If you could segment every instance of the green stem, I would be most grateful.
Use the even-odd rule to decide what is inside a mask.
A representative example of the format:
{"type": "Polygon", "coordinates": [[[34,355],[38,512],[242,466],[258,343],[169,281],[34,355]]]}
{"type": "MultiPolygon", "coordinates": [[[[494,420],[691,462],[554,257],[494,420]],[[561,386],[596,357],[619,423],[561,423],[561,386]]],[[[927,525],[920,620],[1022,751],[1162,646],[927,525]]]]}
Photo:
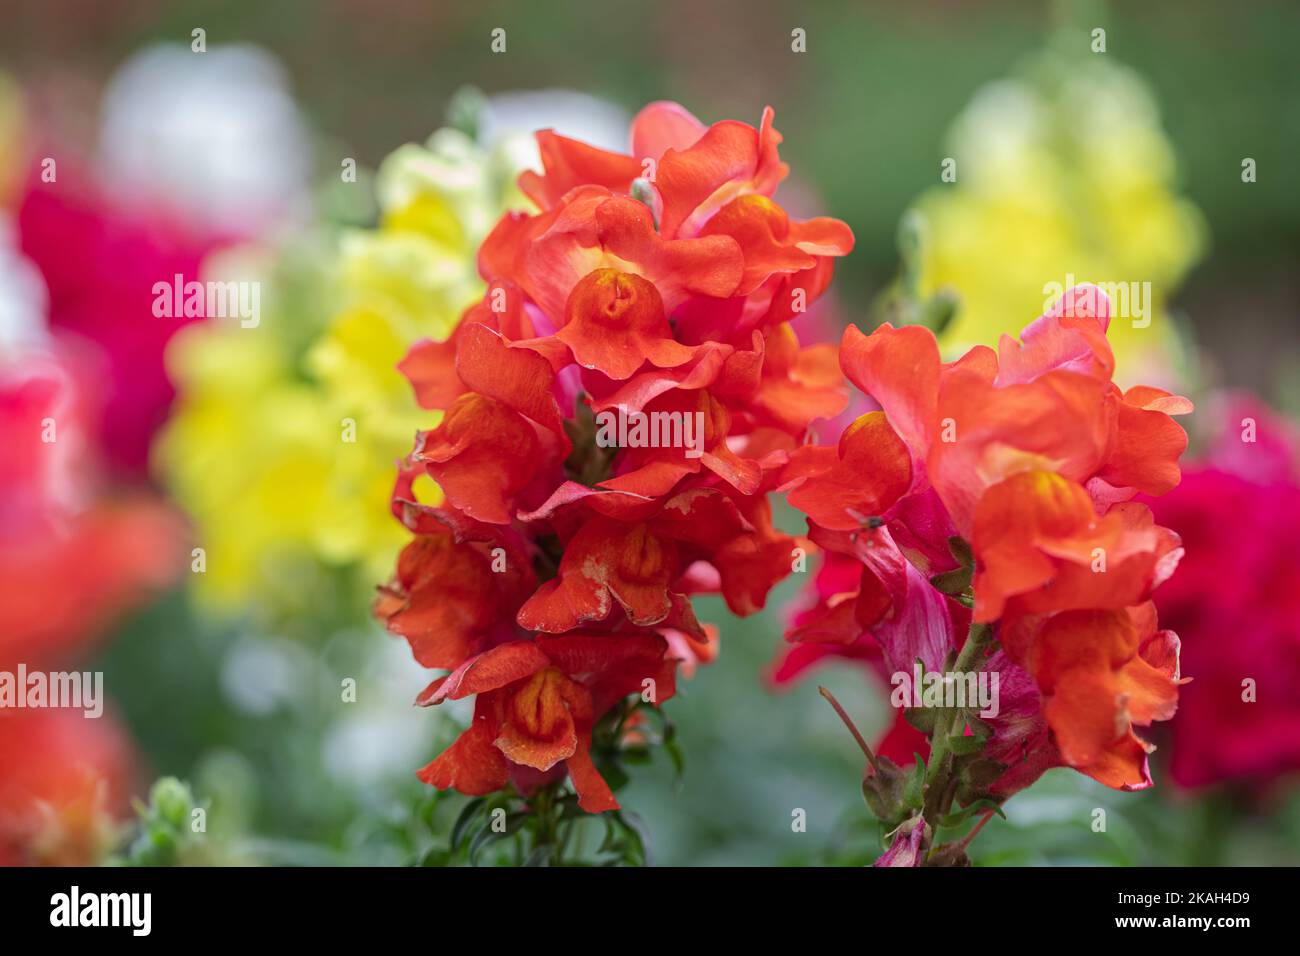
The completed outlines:
{"type": "Polygon", "coordinates": [[[982,663],[983,658],[987,656],[986,651],[991,651],[993,643],[991,628],[988,624],[972,623],[965,642],[954,666],[954,670],[959,671],[974,670],[976,664],[982,663]]]}
{"type": "MultiPolygon", "coordinates": [[[[931,737],[931,758],[927,773],[927,787],[935,786],[945,774],[944,766],[948,755],[949,737],[964,728],[956,726],[962,722],[962,710],[954,710],[951,719],[938,721],[931,737]]],[[[952,668],[953,672],[961,673],[978,669],[988,645],[989,627],[983,624],[972,624],[965,642],[952,668]]]]}
{"type": "Polygon", "coordinates": [[[533,798],[531,809],[537,821],[537,828],[535,834],[533,848],[537,849],[543,846],[553,845],[556,841],[556,831],[553,811],[554,785],[549,785],[538,791],[533,798]]]}
{"type": "MultiPolygon", "coordinates": [[[[933,832],[938,831],[938,821],[949,813],[956,793],[956,780],[953,776],[954,761],[950,760],[950,738],[964,729],[964,710],[956,707],[951,714],[937,720],[930,741],[930,758],[926,773],[926,783],[923,813],[933,832]]],[[[990,625],[972,623],[965,642],[950,670],[956,673],[978,671],[994,645],[990,625]]],[[[937,843],[931,854],[938,848],[937,843]]]]}
{"type": "Polygon", "coordinates": [[[941,782],[946,783],[947,769],[946,765],[949,745],[948,743],[955,720],[944,715],[946,719],[937,719],[930,741],[930,760],[927,768],[926,781],[927,795],[937,790],[941,782]]]}

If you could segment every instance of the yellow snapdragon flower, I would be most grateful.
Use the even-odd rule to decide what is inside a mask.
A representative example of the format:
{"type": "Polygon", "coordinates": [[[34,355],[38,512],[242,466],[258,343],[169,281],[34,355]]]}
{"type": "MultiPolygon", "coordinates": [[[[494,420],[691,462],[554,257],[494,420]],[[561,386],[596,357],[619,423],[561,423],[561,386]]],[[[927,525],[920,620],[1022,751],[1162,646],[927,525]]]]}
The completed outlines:
{"type": "Polygon", "coordinates": [[[1205,248],[1206,232],[1199,210],[1175,191],[1176,166],[1172,147],[1162,131],[1153,97],[1139,75],[1113,61],[1111,54],[1088,52],[1085,32],[1071,35],[1068,45],[1033,58],[1015,77],[992,83],[977,92],[951,129],[946,157],[955,160],[956,180],[929,188],[912,206],[922,234],[915,269],[915,292],[924,298],[946,288],[956,293],[960,306],[940,341],[952,356],[975,344],[995,342],[1002,332],[1014,335],[1069,283],[1117,284],[1110,335],[1125,380],[1177,382],[1181,350],[1167,303],[1205,248]]]}
{"type": "MultiPolygon", "coordinates": [[[[510,138],[487,151],[455,129],[443,129],[422,146],[404,145],[383,162],[375,179],[380,216],[377,228],[348,230],[338,236],[323,260],[310,265],[278,263],[256,328],[214,319],[186,327],[169,345],[168,364],[179,393],[171,419],[155,447],[155,461],[178,501],[192,516],[204,566],[195,583],[200,598],[229,607],[252,602],[280,611],[294,611],[289,602],[314,600],[304,577],[339,568],[360,595],[387,573],[406,536],[387,508],[397,461],[409,452],[416,430],[436,425],[436,415],[419,409],[396,366],[411,344],[421,338],[443,339],[483,288],[474,264],[477,246],[502,213],[527,203],[513,183],[531,154],[510,138]]],[[[231,270],[218,261],[204,268],[228,276],[231,270]]]]}

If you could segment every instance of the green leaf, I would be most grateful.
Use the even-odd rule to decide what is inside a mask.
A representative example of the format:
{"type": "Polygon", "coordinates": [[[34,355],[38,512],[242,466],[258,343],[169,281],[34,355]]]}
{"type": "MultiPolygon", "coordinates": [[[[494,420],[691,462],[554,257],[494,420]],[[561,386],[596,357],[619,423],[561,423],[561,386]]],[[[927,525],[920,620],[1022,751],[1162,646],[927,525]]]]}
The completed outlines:
{"type": "Polygon", "coordinates": [[[612,792],[617,792],[629,782],[629,776],[617,762],[610,761],[600,766],[600,771],[612,792]]]}
{"type": "Polygon", "coordinates": [[[963,803],[970,803],[986,796],[987,789],[1006,769],[1006,765],[985,757],[982,756],[962,761],[959,771],[960,784],[956,797],[963,803]]]}
{"type": "Polygon", "coordinates": [[[930,582],[935,588],[945,594],[952,596],[962,595],[970,588],[972,579],[973,570],[970,566],[965,566],[930,577],[930,582]]]}
{"type": "Polygon", "coordinates": [[[579,819],[584,819],[589,816],[579,805],[576,794],[566,794],[557,801],[557,805],[561,807],[559,818],[560,821],[569,821],[579,819]]]}
{"type": "Polygon", "coordinates": [[[459,850],[470,826],[474,819],[485,808],[487,801],[486,797],[478,797],[469,801],[458,816],[452,827],[450,838],[450,849],[453,853],[459,850]]]}
{"type": "Polygon", "coordinates": [[[533,849],[523,863],[523,867],[542,867],[552,865],[555,853],[555,848],[551,845],[543,845],[533,849]]]}
{"type": "Polygon", "coordinates": [[[956,826],[978,813],[982,813],[991,810],[995,812],[1005,820],[1006,816],[999,803],[987,798],[981,798],[945,816],[939,820],[939,826],[950,827],[956,826]]]}
{"type": "Polygon", "coordinates": [[[684,754],[680,745],[674,736],[666,736],[664,742],[664,748],[670,759],[674,767],[675,774],[674,778],[676,782],[680,782],[684,774],[684,754]]]}
{"type": "Polygon", "coordinates": [[[627,763],[636,766],[649,764],[651,760],[651,753],[648,747],[640,746],[625,748],[621,754],[622,759],[627,763]]]}
{"type": "Polygon", "coordinates": [[[442,791],[430,790],[430,796],[422,801],[417,809],[417,818],[430,833],[436,832],[436,823],[435,816],[442,791]]]}
{"type": "Polygon", "coordinates": [[[531,818],[531,813],[523,811],[507,815],[505,826],[502,831],[495,831],[490,823],[477,833],[469,845],[469,856],[471,865],[477,866],[477,860],[481,851],[491,844],[518,832],[527,820],[531,818]]]}
{"type": "Polygon", "coordinates": [[[934,732],[941,712],[938,708],[913,707],[904,710],[904,718],[910,725],[927,736],[934,732]]]}
{"type": "Polygon", "coordinates": [[[613,815],[603,815],[601,819],[605,827],[605,834],[603,839],[596,851],[598,855],[610,852],[614,850],[618,843],[618,833],[613,815]]]}
{"type": "Polygon", "coordinates": [[[450,865],[452,854],[446,847],[434,846],[423,854],[418,865],[421,867],[445,867],[450,865]]]}
{"type": "Polygon", "coordinates": [[[907,807],[918,809],[922,806],[924,799],[924,786],[927,769],[923,759],[918,752],[915,756],[916,761],[904,784],[903,793],[903,805],[907,807]]]}
{"type": "Polygon", "coordinates": [[[645,841],[641,823],[639,818],[628,810],[615,811],[611,814],[622,829],[626,837],[622,858],[628,865],[637,866],[642,866],[646,865],[647,855],[645,841]]]}
{"type": "Polygon", "coordinates": [[[506,833],[494,831],[491,826],[487,826],[477,832],[469,845],[469,858],[471,865],[476,866],[479,854],[486,846],[504,837],[506,833]]]}
{"type": "Polygon", "coordinates": [[[987,739],[974,734],[968,736],[964,735],[953,735],[948,737],[948,747],[950,752],[959,757],[982,753],[987,739]]]}

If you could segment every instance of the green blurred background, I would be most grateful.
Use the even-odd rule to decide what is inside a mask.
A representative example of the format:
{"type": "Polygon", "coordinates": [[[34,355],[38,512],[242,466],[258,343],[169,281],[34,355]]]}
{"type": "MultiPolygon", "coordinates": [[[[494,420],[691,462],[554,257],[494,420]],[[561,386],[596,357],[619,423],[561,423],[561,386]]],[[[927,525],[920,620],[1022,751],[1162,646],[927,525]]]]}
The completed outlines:
{"type": "Polygon", "coordinates": [[[764,103],[775,106],[791,166],[856,233],[858,247],[837,274],[836,291],[849,305],[862,306],[896,273],[895,230],[901,213],[916,195],[936,182],[946,129],[979,85],[1004,75],[1040,46],[1063,16],[1108,29],[1108,54],[1142,73],[1153,89],[1180,162],[1183,188],[1209,220],[1215,246],[1182,295],[1205,342],[1221,359],[1230,382],[1273,382],[1293,360],[1300,281],[1292,267],[1300,247],[1300,197],[1292,167],[1300,153],[1300,74],[1294,65],[1300,7],[1287,0],[1258,0],[1247,5],[1201,0],[1135,3],[979,2],[826,2],[799,4],[729,0],[609,4],[561,0],[480,4],[402,0],[278,0],[274,3],[134,2],[90,5],[73,0],[25,3],[3,0],[0,59],[26,81],[73,72],[89,97],[130,52],[151,41],[187,42],[192,28],[203,26],[211,43],[252,42],[272,51],[288,69],[298,101],[317,129],[364,163],[375,164],[401,142],[421,141],[442,122],[450,95],[468,83],[488,92],[565,87],[605,98],[632,112],[653,98],[679,99],[707,122],[729,116],[755,121],[764,103]],[[1240,161],[1247,154],[1259,162],[1257,188],[1240,190],[1240,161]],[[489,33],[498,25],[508,28],[508,54],[492,54],[489,33]],[[790,54],[790,30],[807,30],[808,54],[790,54]],[[1249,347],[1284,333],[1290,352],[1249,347]]]}

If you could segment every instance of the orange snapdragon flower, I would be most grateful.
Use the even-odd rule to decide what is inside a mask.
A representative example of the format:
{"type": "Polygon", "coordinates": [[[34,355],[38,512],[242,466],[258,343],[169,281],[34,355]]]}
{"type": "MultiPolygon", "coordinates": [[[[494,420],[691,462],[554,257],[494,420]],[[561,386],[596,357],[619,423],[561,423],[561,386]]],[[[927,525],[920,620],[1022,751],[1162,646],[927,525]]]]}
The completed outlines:
{"type": "MultiPolygon", "coordinates": [[[[432,785],[481,795],[514,783],[521,792],[567,772],[584,808],[594,813],[618,807],[590,755],[603,718],[633,693],[656,705],[672,696],[677,666],[693,667],[716,656],[716,631],[697,621],[689,598],[695,593],[720,593],[735,614],[754,613],[808,542],[775,530],[766,496],[807,439],[812,421],[840,414],[847,402],[834,345],[802,346],[789,323],[828,287],[834,258],[849,253],[854,239],[846,224],[832,219],[792,220],[772,197],[786,173],[770,108],[756,128],[729,120],[707,128],[677,104],[654,103],[632,123],[630,154],[607,152],[545,130],[536,134],[543,168],[519,178],[537,211],[506,214],[481,245],[477,262],[488,289],[445,340],[416,342],[400,365],[422,407],[443,413],[437,426],[419,435],[393,493],[394,514],[415,534],[375,610],[427,666],[451,670],[420,698],[426,705],[475,695],[475,720],[456,743],[420,773],[432,785]],[[413,479],[423,473],[438,483],[446,500],[436,508],[415,500],[413,479]],[[612,425],[630,418],[673,425],[655,437],[612,425]]],[[[598,753],[620,742],[596,740],[598,753]]]]}
{"type": "Polygon", "coordinates": [[[473,723],[455,744],[420,772],[421,780],[443,789],[454,787],[466,794],[481,795],[503,788],[509,780],[511,763],[545,772],[563,763],[575,786],[581,807],[591,813],[617,809],[618,804],[590,757],[593,722],[626,696],[652,689],[656,702],[673,696],[676,662],[667,656],[667,641],[652,635],[606,635],[572,634],[510,642],[470,659],[446,677],[437,679],[421,694],[418,703],[431,704],[477,695],[473,723]]]}
{"type": "Polygon", "coordinates": [[[881,406],[852,423],[835,448],[807,447],[792,454],[781,478],[791,503],[808,514],[811,538],[862,569],[854,590],[839,590],[788,634],[792,641],[835,645],[856,658],[863,640],[882,645],[887,666],[906,670],[919,655],[933,669],[962,645],[950,611],[942,611],[922,588],[903,587],[902,560],[950,592],[963,567],[953,541],[969,549],[969,593],[973,623],[993,625],[1002,649],[999,665],[1017,691],[1010,702],[1016,725],[992,723],[991,749],[1007,770],[997,794],[1025,785],[1050,765],[1070,765],[1111,786],[1132,789],[1149,785],[1145,754],[1150,748],[1132,730],[1173,716],[1180,681],[1177,636],[1157,629],[1150,593],[1173,572],[1182,553],[1180,540],[1133,497],[1162,494],[1177,484],[1186,435],[1171,416],[1191,411],[1190,401],[1141,385],[1123,392],[1113,383],[1114,359],[1106,339],[1110,305],[1099,289],[1074,287],[1016,340],[1004,335],[997,350],[977,346],[953,363],[942,363],[934,336],[927,328],[882,326],[869,336],[852,327],[846,330],[839,359],[847,377],[881,406]],[[881,635],[892,635],[897,621],[915,613],[918,599],[932,605],[924,619],[941,637],[942,651],[918,655],[916,640],[892,651],[881,635]]]}

